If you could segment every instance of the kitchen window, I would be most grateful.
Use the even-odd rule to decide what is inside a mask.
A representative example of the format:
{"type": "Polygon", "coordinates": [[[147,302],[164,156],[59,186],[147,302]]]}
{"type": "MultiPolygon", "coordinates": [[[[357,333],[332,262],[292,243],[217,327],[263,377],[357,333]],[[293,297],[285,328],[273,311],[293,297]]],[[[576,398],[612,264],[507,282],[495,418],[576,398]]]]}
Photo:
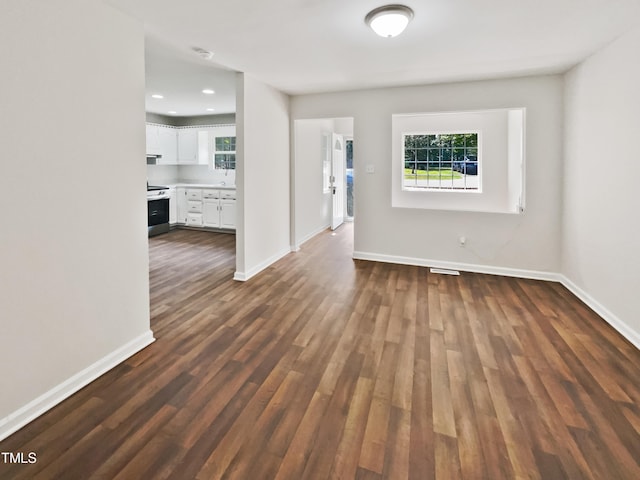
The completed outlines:
{"type": "Polygon", "coordinates": [[[216,169],[235,170],[236,166],[236,136],[226,136],[224,137],[215,137],[214,148],[214,168],[216,169]]]}

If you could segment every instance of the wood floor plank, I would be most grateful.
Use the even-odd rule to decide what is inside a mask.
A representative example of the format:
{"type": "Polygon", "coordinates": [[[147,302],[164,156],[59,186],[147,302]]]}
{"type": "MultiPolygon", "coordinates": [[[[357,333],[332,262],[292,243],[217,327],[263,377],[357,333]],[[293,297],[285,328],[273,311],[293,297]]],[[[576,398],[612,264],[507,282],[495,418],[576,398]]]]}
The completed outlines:
{"type": "Polygon", "coordinates": [[[383,478],[402,480],[407,480],[409,476],[410,435],[411,427],[411,416],[410,412],[392,405],[390,413],[388,441],[386,443],[386,449],[382,474],[383,478]]]}
{"type": "MultiPolygon", "coordinates": [[[[409,479],[416,480],[435,477],[435,462],[432,438],[433,426],[432,391],[430,363],[430,346],[429,337],[430,331],[428,313],[428,300],[429,292],[428,288],[418,289],[418,308],[416,320],[416,336],[415,340],[411,410],[411,421],[409,451],[409,479]]],[[[427,285],[426,281],[423,285],[427,285]]]]}
{"type": "Polygon", "coordinates": [[[359,456],[362,446],[368,414],[373,396],[374,383],[371,379],[359,376],[354,392],[345,423],[342,437],[336,451],[332,467],[329,478],[338,478],[342,479],[355,478],[358,467],[359,456]]]}
{"type": "Polygon", "coordinates": [[[156,480],[213,479],[307,480],[545,479],[640,479],[640,352],[566,289],[557,283],[466,273],[457,276],[439,275],[421,267],[353,260],[353,224],[346,224],[333,233],[324,231],[247,282],[235,282],[235,236],[179,229],[149,240],[151,326],[158,340],[0,443],[0,452],[36,452],[35,465],[0,461],[0,480],[116,479],[145,478],[156,480]]]}
{"type": "MultiPolygon", "coordinates": [[[[593,478],[592,473],[584,457],[567,427],[571,425],[563,415],[573,403],[568,395],[564,398],[570,403],[558,409],[557,403],[544,384],[542,378],[547,376],[546,372],[537,372],[525,358],[520,357],[516,361],[521,376],[536,403],[528,407],[535,412],[535,415],[529,414],[528,422],[534,421],[545,427],[541,434],[537,429],[529,428],[530,436],[533,432],[537,432],[535,439],[537,447],[533,449],[536,460],[546,458],[542,453],[557,454],[560,462],[563,466],[563,471],[571,478],[593,478]]],[[[579,415],[574,408],[571,412],[579,415]]],[[[562,389],[562,384],[556,386],[562,389]]]]}
{"type": "Polygon", "coordinates": [[[337,448],[343,435],[349,407],[356,387],[363,360],[362,355],[355,351],[350,356],[342,371],[323,417],[322,421],[313,442],[320,448],[314,448],[306,463],[302,478],[317,479],[328,478],[337,448]]]}
{"type": "Polygon", "coordinates": [[[456,434],[461,472],[464,479],[484,479],[488,478],[476,417],[464,363],[463,355],[459,352],[447,350],[447,362],[449,366],[449,373],[451,389],[452,404],[456,428],[456,434]]]}
{"type": "Polygon", "coordinates": [[[531,439],[526,445],[522,443],[522,438],[525,438],[525,432],[517,419],[516,411],[509,401],[503,380],[497,372],[489,369],[485,369],[485,373],[495,408],[499,424],[504,437],[510,461],[516,477],[539,479],[541,478],[540,473],[537,469],[533,455],[533,445],[531,439]]]}
{"type": "Polygon", "coordinates": [[[432,332],[430,349],[431,355],[432,398],[433,418],[433,424],[434,432],[454,438],[456,437],[456,427],[452,404],[449,375],[449,371],[446,352],[444,336],[438,332],[432,332]]]}
{"type": "Polygon", "coordinates": [[[379,375],[375,382],[373,398],[370,408],[360,455],[359,466],[367,470],[381,474],[384,466],[384,459],[391,407],[396,364],[398,355],[398,347],[395,343],[385,342],[382,358],[380,364],[379,375]]]}
{"type": "Polygon", "coordinates": [[[435,478],[442,480],[457,480],[462,478],[462,474],[460,464],[458,447],[456,439],[436,432],[433,437],[435,456],[435,478]]]}
{"type": "Polygon", "coordinates": [[[292,441],[291,446],[287,451],[274,478],[277,480],[287,480],[293,478],[303,478],[302,475],[309,457],[313,449],[315,436],[330,400],[330,397],[316,392],[313,397],[300,424],[292,441]]]}

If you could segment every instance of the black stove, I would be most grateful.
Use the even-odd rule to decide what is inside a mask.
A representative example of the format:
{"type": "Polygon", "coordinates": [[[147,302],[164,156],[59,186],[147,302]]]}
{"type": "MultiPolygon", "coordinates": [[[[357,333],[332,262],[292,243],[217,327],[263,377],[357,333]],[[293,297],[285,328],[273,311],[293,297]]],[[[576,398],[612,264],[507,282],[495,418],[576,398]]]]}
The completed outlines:
{"type": "Polygon", "coordinates": [[[170,202],[169,187],[165,186],[155,186],[147,184],[148,219],[148,228],[149,236],[152,236],[168,232],[170,228],[169,222],[170,216],[169,210],[170,208],[170,202]]]}

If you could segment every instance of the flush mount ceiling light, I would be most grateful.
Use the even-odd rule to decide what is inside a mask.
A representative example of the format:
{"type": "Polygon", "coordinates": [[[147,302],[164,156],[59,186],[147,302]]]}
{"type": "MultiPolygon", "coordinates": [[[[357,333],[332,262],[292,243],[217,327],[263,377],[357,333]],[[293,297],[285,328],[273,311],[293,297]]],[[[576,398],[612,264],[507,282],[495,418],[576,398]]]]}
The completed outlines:
{"type": "Polygon", "coordinates": [[[159,94],[152,94],[151,97],[155,99],[162,99],[164,98],[163,95],[159,94]]]}
{"type": "Polygon", "coordinates": [[[394,37],[402,33],[413,16],[413,11],[408,6],[394,4],[379,7],[369,12],[365,18],[365,23],[370,26],[375,33],[383,37],[394,37]]]}
{"type": "Polygon", "coordinates": [[[202,93],[209,95],[215,94],[215,91],[211,89],[204,89],[203,88],[202,93]]]}

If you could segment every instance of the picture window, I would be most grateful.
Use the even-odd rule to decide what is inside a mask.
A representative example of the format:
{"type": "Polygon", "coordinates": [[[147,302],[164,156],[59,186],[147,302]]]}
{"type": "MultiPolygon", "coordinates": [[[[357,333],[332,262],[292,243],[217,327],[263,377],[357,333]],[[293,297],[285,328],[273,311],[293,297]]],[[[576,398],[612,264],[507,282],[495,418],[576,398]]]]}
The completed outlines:
{"type": "Polygon", "coordinates": [[[403,177],[403,189],[425,189],[471,191],[480,191],[480,168],[478,144],[480,135],[476,132],[472,133],[437,133],[403,134],[403,150],[404,154],[403,177]]]}
{"type": "Polygon", "coordinates": [[[395,208],[522,214],[525,207],[525,149],[526,112],[522,107],[482,110],[391,114],[391,205],[395,208]]]}

